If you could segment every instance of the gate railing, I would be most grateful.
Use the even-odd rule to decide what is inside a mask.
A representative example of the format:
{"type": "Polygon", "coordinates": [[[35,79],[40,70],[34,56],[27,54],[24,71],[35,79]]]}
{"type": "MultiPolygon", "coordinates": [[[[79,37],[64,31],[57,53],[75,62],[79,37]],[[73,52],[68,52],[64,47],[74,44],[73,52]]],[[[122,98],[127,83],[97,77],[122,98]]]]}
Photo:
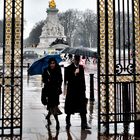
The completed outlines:
{"type": "Polygon", "coordinates": [[[140,0],[98,0],[97,4],[98,8],[98,57],[99,55],[98,64],[98,90],[99,88],[98,97],[99,101],[98,120],[99,123],[98,130],[100,132],[103,125],[106,129],[106,133],[110,133],[110,128],[115,130],[114,131],[116,134],[118,129],[117,123],[122,123],[126,124],[134,121],[135,129],[136,123],[140,117],[140,63],[140,41],[139,43],[140,37],[140,0]],[[109,127],[113,122],[113,128],[109,127]],[[126,102],[129,104],[126,106],[126,102]]]}
{"type": "Polygon", "coordinates": [[[5,0],[4,3],[4,12],[3,41],[3,71],[1,79],[2,88],[1,99],[1,114],[2,112],[0,131],[0,135],[2,139],[21,139],[22,133],[22,99],[23,85],[22,81],[23,75],[23,46],[23,1],[25,0],[5,0]]]}

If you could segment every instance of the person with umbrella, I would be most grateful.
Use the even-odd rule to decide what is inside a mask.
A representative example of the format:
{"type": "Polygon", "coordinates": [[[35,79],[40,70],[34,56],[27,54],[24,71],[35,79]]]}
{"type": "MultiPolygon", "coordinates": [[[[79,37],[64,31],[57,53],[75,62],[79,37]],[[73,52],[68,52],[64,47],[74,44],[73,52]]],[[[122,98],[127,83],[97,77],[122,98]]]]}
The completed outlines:
{"type": "Polygon", "coordinates": [[[46,93],[46,97],[48,98],[47,106],[48,114],[46,117],[46,118],[48,122],[48,126],[52,124],[51,123],[50,118],[51,114],[55,116],[54,117],[56,121],[56,128],[58,131],[60,127],[59,124],[58,115],[62,114],[63,113],[59,110],[58,105],[60,104],[59,100],[59,96],[62,92],[61,90],[62,80],[62,76],[61,69],[57,62],[55,58],[54,59],[53,57],[49,59],[48,63],[48,67],[44,69],[44,71],[42,75],[42,80],[44,84],[44,88],[46,93]]]}
{"type": "Polygon", "coordinates": [[[84,69],[82,65],[79,65],[80,60],[80,56],[79,55],[75,55],[74,58],[74,62],[67,67],[66,68],[66,77],[65,77],[67,84],[67,91],[65,103],[65,113],[67,114],[66,119],[66,129],[69,129],[71,125],[70,120],[70,118],[71,114],[78,113],[80,113],[81,119],[81,128],[84,129],[91,129],[87,124],[87,120],[86,115],[87,111],[86,107],[87,103],[87,99],[85,93],[86,88],[85,84],[84,69]]]}
{"type": "Polygon", "coordinates": [[[68,59],[71,63],[73,59],[73,55],[72,54],[68,54],[68,59]]]}

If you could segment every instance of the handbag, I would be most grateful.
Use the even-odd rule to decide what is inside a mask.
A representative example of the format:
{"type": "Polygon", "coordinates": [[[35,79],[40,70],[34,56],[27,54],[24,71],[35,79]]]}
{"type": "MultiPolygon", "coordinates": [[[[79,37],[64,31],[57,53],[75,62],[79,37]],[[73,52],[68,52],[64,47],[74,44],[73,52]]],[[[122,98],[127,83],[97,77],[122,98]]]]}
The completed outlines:
{"type": "Polygon", "coordinates": [[[47,105],[48,104],[48,100],[47,93],[45,87],[43,87],[41,91],[41,101],[43,105],[47,105]]]}

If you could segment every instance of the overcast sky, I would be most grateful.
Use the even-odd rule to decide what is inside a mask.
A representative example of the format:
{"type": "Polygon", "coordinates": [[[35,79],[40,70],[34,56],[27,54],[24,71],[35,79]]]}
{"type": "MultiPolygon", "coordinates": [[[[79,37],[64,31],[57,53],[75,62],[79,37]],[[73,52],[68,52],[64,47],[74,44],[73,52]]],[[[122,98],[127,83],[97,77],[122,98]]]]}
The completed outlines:
{"type": "MultiPolygon", "coordinates": [[[[24,38],[28,37],[29,33],[34,25],[35,25],[35,23],[46,18],[47,14],[46,13],[46,9],[48,8],[48,4],[49,0],[24,0],[24,17],[26,21],[26,23],[24,29],[24,38]]],[[[96,6],[97,8],[96,1],[97,0],[55,0],[56,2],[57,8],[58,8],[60,12],[66,11],[68,9],[77,9],[83,11],[87,9],[90,9],[96,12],[96,6]]],[[[5,0],[0,0],[0,19],[2,19],[3,15],[3,1],[5,0]]]]}

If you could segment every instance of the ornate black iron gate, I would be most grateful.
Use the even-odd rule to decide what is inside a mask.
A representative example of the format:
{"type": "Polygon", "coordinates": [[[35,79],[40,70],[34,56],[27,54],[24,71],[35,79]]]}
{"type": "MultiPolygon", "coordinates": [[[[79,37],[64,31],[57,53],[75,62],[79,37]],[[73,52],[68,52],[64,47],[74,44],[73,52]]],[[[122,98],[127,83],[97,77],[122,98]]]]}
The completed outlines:
{"type": "Polygon", "coordinates": [[[118,123],[123,123],[126,130],[130,122],[135,122],[138,120],[140,112],[140,1],[138,0],[98,0],[98,49],[99,56],[98,71],[98,80],[99,98],[98,127],[99,132],[101,132],[103,126],[106,128],[106,132],[109,133],[112,128],[116,134],[117,133],[118,123]]]}
{"type": "MultiPolygon", "coordinates": [[[[117,123],[123,123],[127,126],[128,122],[134,122],[139,119],[140,109],[140,60],[140,0],[98,0],[98,18],[99,34],[98,38],[99,59],[98,73],[99,77],[99,130],[100,133],[102,125],[106,126],[106,131],[109,133],[110,124],[114,124],[115,132],[117,131],[117,123]]],[[[3,71],[3,75],[0,82],[2,88],[1,92],[0,113],[0,135],[4,137],[9,136],[9,138],[14,135],[14,139],[20,139],[22,134],[22,68],[23,25],[23,0],[4,0],[4,45],[3,71]]]]}
{"type": "Polygon", "coordinates": [[[4,0],[4,25],[3,56],[3,72],[0,83],[1,85],[1,100],[0,105],[1,103],[0,114],[0,136],[2,136],[4,140],[5,139],[11,139],[12,136],[14,140],[19,139],[17,140],[21,139],[22,133],[22,78],[23,76],[22,63],[23,37],[23,0],[4,0]]]}

